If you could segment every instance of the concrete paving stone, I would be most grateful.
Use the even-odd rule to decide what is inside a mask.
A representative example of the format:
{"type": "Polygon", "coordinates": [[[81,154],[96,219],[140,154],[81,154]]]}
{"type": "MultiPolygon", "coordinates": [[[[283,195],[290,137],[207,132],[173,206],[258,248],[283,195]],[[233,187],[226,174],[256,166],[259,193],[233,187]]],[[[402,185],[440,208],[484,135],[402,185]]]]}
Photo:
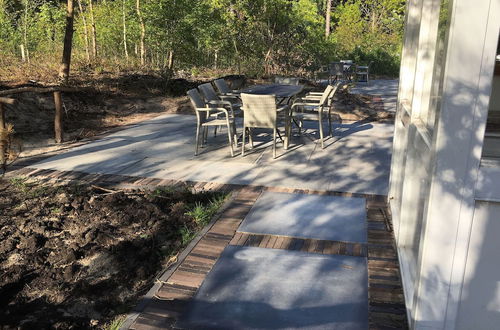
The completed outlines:
{"type": "Polygon", "coordinates": [[[236,167],[234,164],[222,162],[194,162],[194,161],[187,164],[198,164],[198,166],[194,166],[189,172],[185,174],[184,179],[191,181],[206,181],[239,184],[250,184],[255,180],[259,170],[257,166],[250,164],[238,164],[236,167]]]}
{"type": "Polygon", "coordinates": [[[201,286],[185,313],[183,313],[175,326],[187,329],[368,329],[368,300],[366,263],[364,258],[355,257],[318,255],[296,251],[275,250],[252,247],[228,246],[201,286]]]}
{"type": "Polygon", "coordinates": [[[366,214],[364,198],[351,198],[335,196],[325,196],[264,192],[256,202],[239,227],[238,231],[252,233],[282,235],[295,237],[310,238],[338,241],[344,241],[365,243],[367,239],[366,234],[366,214]]]}
{"type": "Polygon", "coordinates": [[[318,145],[316,124],[312,122],[304,123],[306,134],[302,136],[294,136],[289,150],[284,151],[280,142],[278,146],[278,158],[273,160],[269,132],[262,130],[256,130],[255,135],[256,146],[261,142],[262,147],[253,152],[249,150],[245,157],[240,157],[241,143],[235,150],[236,157],[230,158],[224,128],[215,139],[210,131],[207,147],[201,149],[199,156],[194,157],[194,139],[195,117],[186,115],[171,115],[167,114],[132,126],[101,139],[73,149],[38,163],[32,167],[42,169],[52,169],[62,171],[80,171],[88,173],[115,174],[184,181],[216,182],[222,184],[247,184],[296,189],[324,191],[332,187],[336,190],[355,193],[387,193],[388,171],[390,164],[393,125],[372,123],[366,124],[337,124],[336,137],[325,140],[327,148],[321,149],[318,145]]]}
{"type": "Polygon", "coordinates": [[[194,167],[197,167],[201,164],[190,164],[190,166],[181,162],[175,162],[175,160],[167,162],[160,158],[149,157],[142,160],[133,167],[129,167],[118,172],[117,174],[130,176],[147,177],[154,177],[162,179],[169,179],[184,180],[189,171],[194,169],[194,167]]]}
{"type": "Polygon", "coordinates": [[[354,94],[380,95],[397,95],[399,86],[399,80],[397,79],[392,80],[384,79],[378,79],[374,80],[370,80],[368,84],[364,83],[359,83],[353,88],[349,91],[354,94]]]}

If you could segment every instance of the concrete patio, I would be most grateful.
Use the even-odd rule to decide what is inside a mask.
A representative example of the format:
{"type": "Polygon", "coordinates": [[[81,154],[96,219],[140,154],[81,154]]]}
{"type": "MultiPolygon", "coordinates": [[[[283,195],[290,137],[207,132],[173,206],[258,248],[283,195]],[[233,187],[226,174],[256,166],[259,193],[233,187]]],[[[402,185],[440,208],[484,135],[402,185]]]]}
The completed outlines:
{"type": "MultiPolygon", "coordinates": [[[[305,189],[386,195],[387,191],[391,153],[393,125],[384,123],[357,122],[340,124],[334,124],[333,135],[325,141],[325,149],[321,149],[317,141],[318,135],[317,124],[313,122],[305,122],[305,134],[292,136],[289,150],[284,151],[280,142],[278,146],[278,157],[273,160],[270,145],[269,131],[258,130],[255,139],[255,148],[247,153],[243,158],[240,154],[241,142],[237,148],[235,157],[231,158],[227,144],[227,136],[224,128],[215,138],[210,130],[207,145],[198,156],[194,156],[194,136],[196,121],[195,116],[167,114],[138,124],[35,164],[32,168],[66,171],[78,171],[88,173],[109,174],[189,181],[197,181],[305,189]]],[[[390,90],[395,89],[392,83],[385,86],[390,90]]],[[[372,83],[365,88],[375,88],[372,83]]],[[[384,90],[380,85],[376,91],[384,90]]]]}

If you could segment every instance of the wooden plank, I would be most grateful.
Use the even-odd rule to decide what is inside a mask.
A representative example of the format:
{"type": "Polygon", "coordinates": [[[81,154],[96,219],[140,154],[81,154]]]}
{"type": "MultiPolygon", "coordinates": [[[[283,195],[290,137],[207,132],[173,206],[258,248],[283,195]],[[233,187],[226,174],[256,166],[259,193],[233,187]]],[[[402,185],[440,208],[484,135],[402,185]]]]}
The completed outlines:
{"type": "Polygon", "coordinates": [[[238,243],[241,238],[243,234],[240,232],[236,232],[236,233],[232,239],[229,244],[234,245],[238,245],[238,243]]]}
{"type": "Polygon", "coordinates": [[[339,254],[342,255],[346,255],[347,253],[346,243],[344,242],[339,242],[339,254]]]}
{"type": "Polygon", "coordinates": [[[276,236],[271,236],[269,241],[266,247],[267,248],[273,248],[275,244],[278,237],[276,236]]]}
{"type": "Polygon", "coordinates": [[[242,233],[242,234],[236,245],[238,245],[243,246],[246,242],[249,236],[249,234],[247,233],[242,233]]]}
{"type": "Polygon", "coordinates": [[[3,97],[0,97],[0,104],[5,104],[12,105],[16,104],[17,100],[15,99],[3,97]]]}
{"type": "Polygon", "coordinates": [[[54,121],[55,139],[56,143],[62,143],[63,141],[63,135],[62,114],[62,106],[63,108],[62,101],[61,93],[60,91],[56,91],[54,92],[55,114],[54,121]]]}
{"type": "Polygon", "coordinates": [[[273,247],[275,249],[280,249],[282,244],[284,240],[284,237],[280,236],[278,236],[275,243],[273,247]]]}
{"type": "Polygon", "coordinates": [[[291,246],[292,242],[292,238],[288,237],[284,237],[283,241],[280,247],[280,249],[282,249],[289,250],[291,246]]]}
{"type": "Polygon", "coordinates": [[[302,245],[301,251],[308,252],[311,245],[312,240],[310,239],[305,239],[304,242],[303,247],[302,245]]]}
{"type": "Polygon", "coordinates": [[[263,237],[259,245],[259,247],[264,248],[265,248],[269,241],[271,237],[270,235],[263,235],[263,237]]]}
{"type": "Polygon", "coordinates": [[[300,251],[304,243],[304,239],[303,239],[296,238],[292,239],[292,247],[291,245],[290,250],[300,251]]]}

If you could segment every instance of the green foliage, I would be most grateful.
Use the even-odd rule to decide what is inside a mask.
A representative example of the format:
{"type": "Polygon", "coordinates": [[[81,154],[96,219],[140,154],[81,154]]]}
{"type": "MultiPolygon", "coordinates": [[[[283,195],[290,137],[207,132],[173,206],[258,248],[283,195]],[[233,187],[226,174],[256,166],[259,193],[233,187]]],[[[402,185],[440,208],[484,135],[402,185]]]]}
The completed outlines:
{"type": "Polygon", "coordinates": [[[118,317],[114,319],[107,327],[108,330],[119,330],[121,327],[124,321],[124,318],[122,317],[118,317]]]}
{"type": "Polygon", "coordinates": [[[201,226],[204,226],[208,224],[214,215],[221,206],[225,199],[225,195],[221,195],[214,198],[207,204],[203,204],[199,202],[195,203],[186,214],[187,215],[193,218],[196,223],[201,226]]]}
{"type": "Polygon", "coordinates": [[[179,233],[181,237],[181,241],[183,246],[187,245],[194,237],[196,234],[196,232],[192,230],[188,227],[186,226],[184,226],[180,228],[179,233]]]}
{"type": "MultiPolygon", "coordinates": [[[[325,38],[325,0],[139,0],[145,31],[146,66],[151,69],[170,70],[169,66],[187,72],[205,72],[209,69],[239,72],[252,76],[282,74],[307,74],[332,61],[348,58],[367,63],[373,60],[373,67],[376,73],[396,75],[399,62],[405,5],[405,0],[351,0],[333,1],[331,21],[332,32],[329,38],[325,38]]],[[[75,1],[75,31],[73,53],[76,65],[84,59],[87,49],[92,46],[91,20],[95,21],[97,57],[90,60],[96,73],[112,69],[136,68],[140,65],[141,29],[140,19],[136,7],[137,0],[122,0],[108,1],[80,0],[82,4],[82,11],[75,1]],[[90,1],[93,5],[93,12],[90,11],[90,1]]],[[[60,57],[65,21],[64,1],[48,0],[0,0],[0,59],[20,58],[20,44],[24,45],[31,56],[50,61],[60,57]]]]}

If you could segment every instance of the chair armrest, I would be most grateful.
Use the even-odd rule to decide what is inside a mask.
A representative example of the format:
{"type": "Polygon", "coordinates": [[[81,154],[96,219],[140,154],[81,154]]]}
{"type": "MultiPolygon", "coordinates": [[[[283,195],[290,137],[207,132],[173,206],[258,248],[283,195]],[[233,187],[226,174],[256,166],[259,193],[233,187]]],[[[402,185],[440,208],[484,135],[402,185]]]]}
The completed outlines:
{"type": "Polygon", "coordinates": [[[312,95],[308,95],[302,98],[302,100],[304,100],[308,102],[319,102],[322,96],[323,95],[319,96],[312,95]]]}
{"type": "Polygon", "coordinates": [[[317,103],[313,103],[301,102],[297,102],[292,105],[292,110],[297,107],[302,106],[310,106],[317,107],[320,105],[317,103]]]}
{"type": "Polygon", "coordinates": [[[223,100],[213,100],[206,102],[211,105],[217,105],[228,106],[232,106],[231,102],[223,100]]]}
{"type": "Polygon", "coordinates": [[[288,109],[291,107],[288,105],[282,105],[278,107],[277,108],[277,112],[280,112],[288,109]]]}
{"type": "MultiPolygon", "coordinates": [[[[221,94],[217,96],[223,100],[230,99],[234,100],[239,101],[238,96],[234,95],[225,94],[221,94]]],[[[228,102],[230,101],[225,101],[228,102]]]]}
{"type": "Polygon", "coordinates": [[[228,110],[224,108],[220,108],[219,107],[215,108],[195,108],[196,111],[205,112],[223,112],[227,115],[228,114],[228,110]]]}
{"type": "Polygon", "coordinates": [[[233,91],[232,92],[224,93],[219,93],[219,96],[224,97],[230,97],[239,98],[241,93],[233,91]]]}

